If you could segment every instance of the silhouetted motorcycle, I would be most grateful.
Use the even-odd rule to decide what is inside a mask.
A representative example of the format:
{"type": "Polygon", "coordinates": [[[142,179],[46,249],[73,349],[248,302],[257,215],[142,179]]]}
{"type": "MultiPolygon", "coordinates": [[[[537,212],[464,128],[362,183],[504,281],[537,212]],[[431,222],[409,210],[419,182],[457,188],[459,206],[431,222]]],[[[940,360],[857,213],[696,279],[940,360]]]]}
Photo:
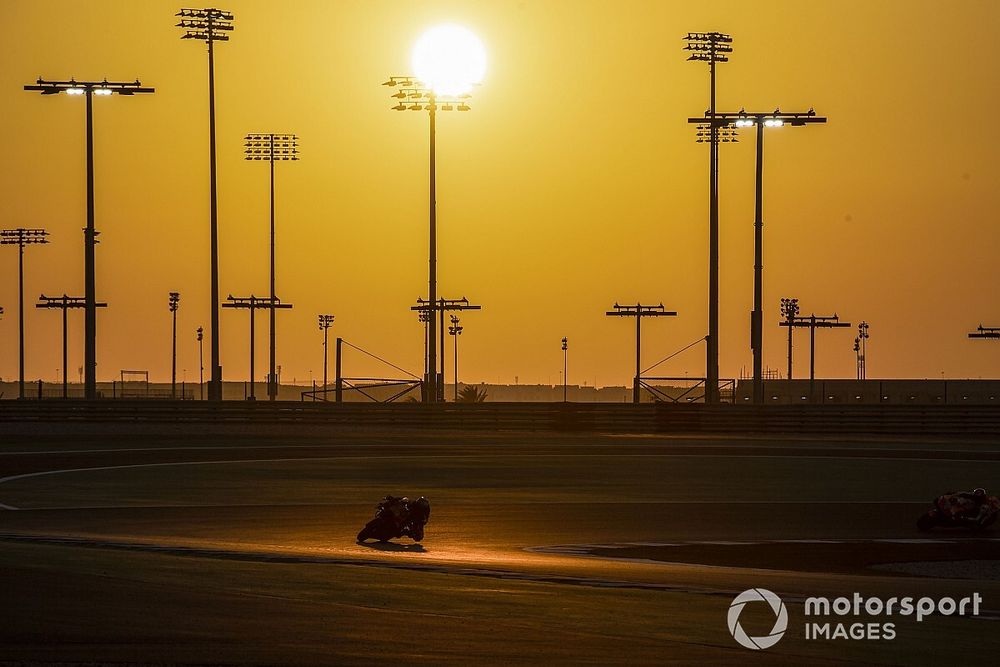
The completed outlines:
{"type": "Polygon", "coordinates": [[[995,522],[1000,511],[1000,500],[995,496],[986,496],[977,504],[972,498],[970,494],[958,494],[950,492],[937,497],[934,501],[933,508],[920,517],[917,522],[917,528],[922,531],[928,531],[936,527],[964,528],[974,530],[984,529],[995,522]]]}
{"type": "Polygon", "coordinates": [[[406,536],[417,542],[423,541],[424,527],[429,519],[431,505],[425,496],[412,501],[405,497],[386,496],[377,505],[375,515],[357,535],[357,542],[362,543],[369,539],[385,542],[395,538],[406,536]]]}

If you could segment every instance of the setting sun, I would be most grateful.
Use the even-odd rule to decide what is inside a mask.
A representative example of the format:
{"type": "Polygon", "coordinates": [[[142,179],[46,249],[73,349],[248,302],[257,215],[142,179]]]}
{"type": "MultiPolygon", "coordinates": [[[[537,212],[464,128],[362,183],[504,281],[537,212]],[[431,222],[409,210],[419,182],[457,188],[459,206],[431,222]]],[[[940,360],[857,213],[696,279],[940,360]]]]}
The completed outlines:
{"type": "Polygon", "coordinates": [[[423,34],[414,47],[412,58],[412,66],[417,77],[438,95],[447,96],[455,96],[470,92],[473,86],[481,82],[486,70],[486,53],[482,43],[469,29],[456,25],[442,25],[430,29],[423,34]]]}

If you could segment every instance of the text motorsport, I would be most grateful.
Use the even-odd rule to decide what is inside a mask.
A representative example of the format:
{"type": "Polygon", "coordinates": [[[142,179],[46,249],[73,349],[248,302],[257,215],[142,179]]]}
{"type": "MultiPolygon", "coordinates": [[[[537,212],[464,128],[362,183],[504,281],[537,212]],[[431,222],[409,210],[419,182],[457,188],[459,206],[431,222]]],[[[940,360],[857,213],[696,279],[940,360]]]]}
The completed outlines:
{"type": "MultiPolygon", "coordinates": [[[[807,597],[804,603],[804,639],[809,640],[892,640],[897,637],[896,623],[893,619],[900,617],[914,617],[917,623],[934,614],[945,616],[979,616],[982,597],[978,592],[963,598],[943,597],[939,598],[906,596],[885,598],[864,596],[856,592],[850,597],[807,597]],[[841,621],[836,618],[849,616],[854,618],[877,617],[874,621],[841,621]]],[[[766,649],[775,645],[785,634],[788,624],[788,613],[782,600],[770,590],[755,588],[740,593],[731,603],[728,614],[728,627],[731,635],[743,647],[754,650],[766,649]],[[745,605],[755,602],[765,602],[775,614],[775,624],[769,634],[762,636],[748,636],[738,620],[745,605]]]]}

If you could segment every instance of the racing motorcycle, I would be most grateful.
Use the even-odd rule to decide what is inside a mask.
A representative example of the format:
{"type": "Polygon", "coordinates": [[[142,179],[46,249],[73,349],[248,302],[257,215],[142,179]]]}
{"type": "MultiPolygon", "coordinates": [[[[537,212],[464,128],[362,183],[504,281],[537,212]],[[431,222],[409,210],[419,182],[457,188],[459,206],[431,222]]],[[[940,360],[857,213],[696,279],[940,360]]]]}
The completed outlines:
{"type": "Polygon", "coordinates": [[[917,528],[922,531],[928,531],[936,527],[964,528],[974,530],[981,530],[993,524],[1000,513],[1000,500],[995,496],[987,496],[983,494],[981,498],[976,498],[975,494],[949,492],[936,498],[933,503],[933,508],[920,517],[917,522],[917,528]]]}
{"type": "Polygon", "coordinates": [[[380,542],[384,542],[404,536],[410,537],[414,542],[421,542],[424,536],[424,527],[429,519],[431,505],[425,496],[412,501],[405,497],[385,496],[377,505],[374,516],[357,535],[357,542],[362,543],[369,539],[374,539],[380,542]]]}

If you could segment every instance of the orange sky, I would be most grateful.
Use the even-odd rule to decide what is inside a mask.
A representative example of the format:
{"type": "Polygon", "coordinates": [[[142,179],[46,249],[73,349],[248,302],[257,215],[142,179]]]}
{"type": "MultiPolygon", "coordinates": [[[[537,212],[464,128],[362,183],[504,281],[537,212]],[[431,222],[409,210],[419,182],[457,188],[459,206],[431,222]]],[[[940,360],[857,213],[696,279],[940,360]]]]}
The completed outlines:
{"type": "MultiPolygon", "coordinates": [[[[217,47],[221,294],[267,294],[267,168],[241,159],[246,132],[294,132],[300,136],[302,162],[278,165],[278,295],[296,307],[279,315],[279,356],[284,382],[321,374],[322,360],[316,313],[335,313],[334,333],[418,373],[423,349],[421,327],[408,305],[426,292],[427,115],[392,112],[385,77],[409,72],[409,49],[424,29],[446,21],[468,26],[486,43],[490,67],[469,113],[442,114],[439,124],[439,286],[445,296],[467,296],[485,309],[463,317],[462,380],[555,384],[562,362],[559,339],[570,337],[572,383],[625,384],[632,373],[633,331],[629,323],[602,315],[613,302],[662,302],[680,316],[648,323],[644,357],[649,364],[705,334],[707,261],[707,150],[684,120],[707,108],[707,66],[685,61],[682,38],[689,29],[732,33],[736,53],[719,71],[719,109],[814,109],[830,118],[829,125],[770,131],[765,159],[765,365],[784,369],[784,330],[777,327],[779,298],[796,295],[805,310],[871,323],[868,377],[996,377],[1000,371],[1000,345],[964,338],[978,323],[1000,325],[997,299],[1000,198],[990,121],[1000,102],[998,83],[1000,4],[989,2],[702,3],[562,0],[429,1],[347,0],[281,3],[241,0],[222,5],[236,15],[232,41],[217,47]]],[[[38,294],[83,294],[84,102],[22,91],[35,77],[141,79],[156,95],[95,100],[99,298],[111,306],[99,313],[98,380],[111,380],[121,368],[149,369],[154,379],[170,378],[169,290],[180,291],[178,373],[197,378],[196,327],[208,324],[208,199],[206,59],[203,44],[179,40],[174,2],[67,2],[5,0],[0,6],[0,92],[8,131],[0,190],[3,227],[44,226],[54,243],[27,249],[27,376],[55,379],[59,364],[60,316],[31,307],[38,294]]],[[[721,376],[731,378],[750,365],[748,322],[752,296],[753,140],[721,150],[721,376]]],[[[0,377],[16,377],[16,249],[0,248],[0,377]]],[[[227,381],[247,378],[246,313],[222,311],[222,361],[227,381]]],[[[818,375],[854,377],[853,330],[819,333],[818,375]]],[[[663,366],[664,375],[704,374],[702,346],[663,366]]],[[[82,312],[71,314],[71,377],[82,362],[82,312]]],[[[258,320],[258,375],[266,373],[266,314],[258,320]]],[[[351,375],[386,372],[350,356],[344,370],[351,375]]],[[[801,335],[796,364],[807,371],[807,335],[801,335]]]]}

